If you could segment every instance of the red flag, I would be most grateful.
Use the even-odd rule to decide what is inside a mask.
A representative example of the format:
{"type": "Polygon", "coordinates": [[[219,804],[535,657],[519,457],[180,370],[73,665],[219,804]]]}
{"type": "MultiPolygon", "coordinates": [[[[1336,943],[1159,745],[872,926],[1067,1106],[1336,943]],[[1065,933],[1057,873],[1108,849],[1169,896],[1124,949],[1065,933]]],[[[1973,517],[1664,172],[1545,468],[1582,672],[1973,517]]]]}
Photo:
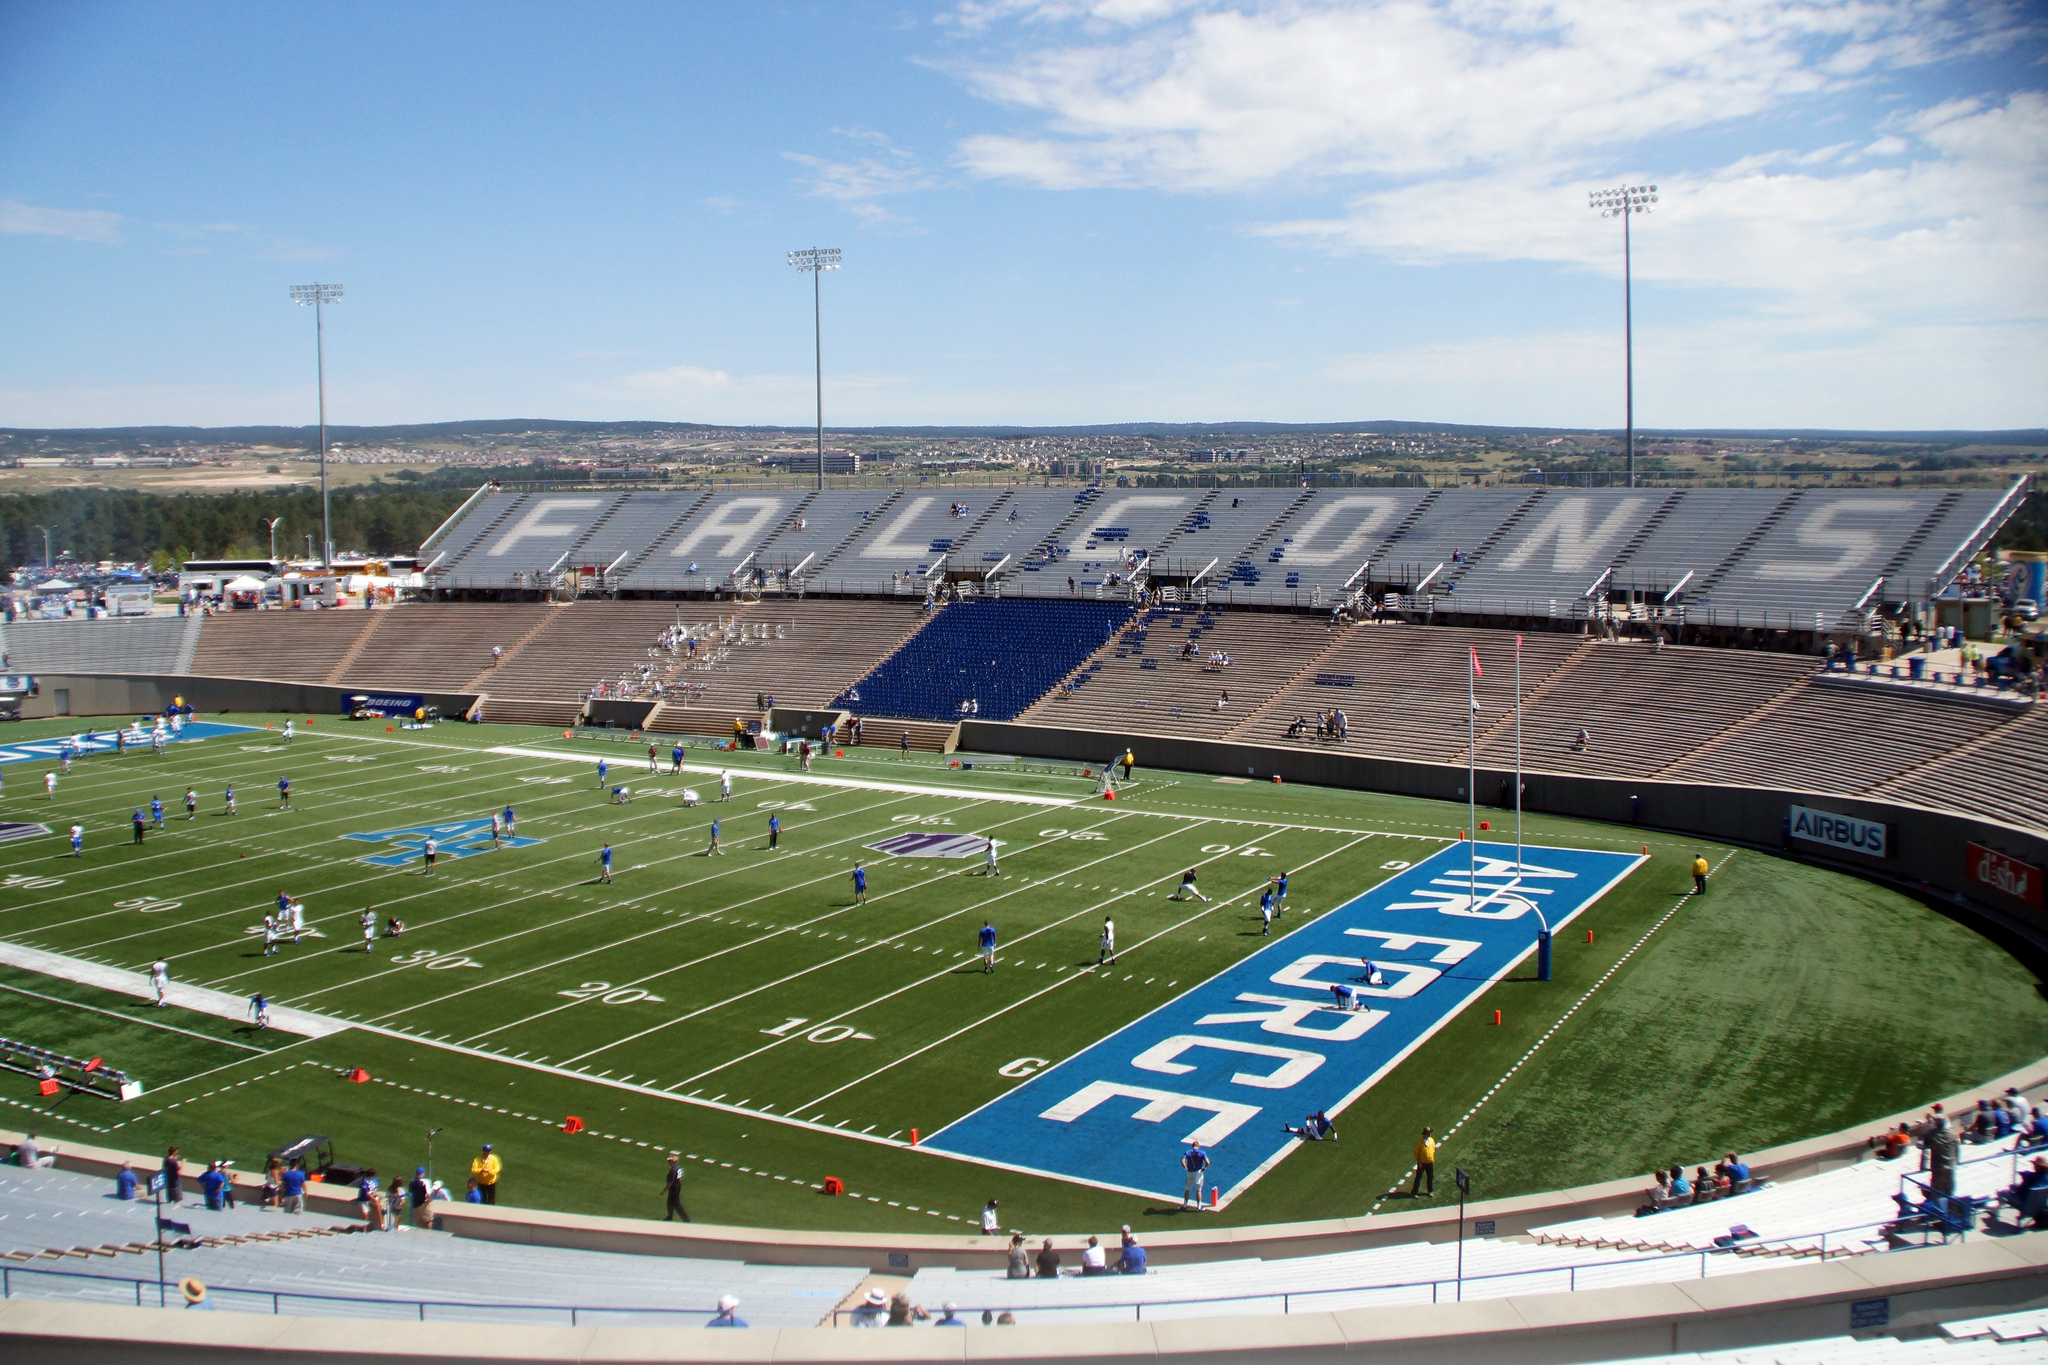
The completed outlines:
{"type": "Polygon", "coordinates": [[[1516,641],[1516,650],[1518,657],[1522,649],[1523,643],[1523,637],[1518,634],[1516,641]]]}
{"type": "Polygon", "coordinates": [[[1475,646],[1470,649],[1472,671],[1474,677],[1483,677],[1483,672],[1475,646]]]}

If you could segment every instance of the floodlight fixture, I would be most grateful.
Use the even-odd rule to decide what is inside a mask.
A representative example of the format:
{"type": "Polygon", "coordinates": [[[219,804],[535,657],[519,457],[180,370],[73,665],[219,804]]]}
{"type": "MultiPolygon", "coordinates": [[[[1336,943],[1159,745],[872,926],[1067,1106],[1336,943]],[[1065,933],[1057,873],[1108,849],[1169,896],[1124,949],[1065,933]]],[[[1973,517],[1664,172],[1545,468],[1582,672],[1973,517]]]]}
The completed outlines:
{"type": "Polygon", "coordinates": [[[824,272],[841,268],[841,248],[814,248],[790,251],[787,256],[788,264],[800,272],[812,274],[814,283],[814,343],[816,371],[817,432],[816,443],[818,489],[824,488],[824,463],[822,447],[822,336],[820,279],[824,272]]]}
{"type": "Polygon", "coordinates": [[[297,305],[313,307],[316,317],[316,364],[318,383],[321,500],[322,508],[322,551],[320,559],[323,566],[331,566],[333,558],[327,467],[327,443],[324,404],[324,326],[322,312],[324,305],[339,302],[343,296],[343,285],[316,282],[290,287],[290,296],[297,305]]]}
{"type": "Polygon", "coordinates": [[[1625,390],[1625,450],[1628,487],[1635,487],[1633,436],[1632,301],[1632,269],[1630,221],[1634,215],[1648,213],[1658,201],[1658,187],[1654,184],[1622,185],[1589,192],[1588,207],[1608,219],[1619,217],[1623,222],[1624,241],[1625,390]]]}

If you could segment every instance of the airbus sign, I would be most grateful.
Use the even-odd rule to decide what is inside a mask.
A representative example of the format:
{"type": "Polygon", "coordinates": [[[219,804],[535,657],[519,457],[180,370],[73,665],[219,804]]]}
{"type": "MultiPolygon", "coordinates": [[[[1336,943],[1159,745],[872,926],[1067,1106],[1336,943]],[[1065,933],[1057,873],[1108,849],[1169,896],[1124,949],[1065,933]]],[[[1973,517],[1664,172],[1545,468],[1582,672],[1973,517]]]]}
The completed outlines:
{"type": "Polygon", "coordinates": [[[1792,837],[1875,858],[1887,858],[1893,855],[1890,827],[1884,824],[1794,804],[1790,807],[1789,830],[1792,837]]]}

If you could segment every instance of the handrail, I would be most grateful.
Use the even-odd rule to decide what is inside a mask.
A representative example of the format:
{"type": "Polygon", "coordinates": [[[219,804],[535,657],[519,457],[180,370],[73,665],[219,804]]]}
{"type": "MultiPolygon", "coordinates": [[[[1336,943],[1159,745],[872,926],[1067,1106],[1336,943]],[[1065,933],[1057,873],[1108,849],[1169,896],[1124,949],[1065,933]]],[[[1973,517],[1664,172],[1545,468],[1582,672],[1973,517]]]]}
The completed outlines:
{"type": "MultiPolygon", "coordinates": [[[[206,1284],[208,1299],[226,1294],[270,1299],[272,1315],[282,1315],[281,1301],[286,1299],[364,1306],[410,1307],[417,1309],[417,1321],[427,1321],[427,1308],[473,1309],[490,1311],[541,1312],[567,1312],[571,1326],[579,1325],[578,1315],[600,1313],[687,1315],[708,1319],[716,1315],[716,1309],[597,1305],[538,1305],[527,1303],[365,1297],[359,1294],[335,1295],[287,1289],[274,1290],[210,1284],[206,1284]]],[[[153,1286],[159,1289],[159,1307],[179,1299],[179,1281],[149,1277],[115,1276],[95,1273],[0,1264],[0,1301],[12,1297],[12,1276],[37,1275],[63,1279],[129,1284],[135,1288],[136,1306],[144,1306],[143,1289],[153,1286]]]]}
{"type": "Polygon", "coordinates": [[[493,485],[487,482],[478,487],[466,500],[427,537],[423,540],[418,548],[422,552],[431,546],[455,525],[469,510],[473,504],[491,490],[493,485]]]}
{"type": "MultiPolygon", "coordinates": [[[[1292,1290],[1278,1290],[1230,1295],[1202,1295],[1188,1298],[1060,1303],[1018,1307],[1006,1304],[985,1305],[988,1311],[1016,1313],[1130,1308],[1141,1322],[1143,1309],[1231,1303],[1279,1299],[1283,1315],[1291,1312],[1292,1300],[1334,1295],[1431,1288],[1431,1303],[1441,1302],[1440,1289],[1443,1284],[1454,1284],[1454,1301],[1462,1301],[1462,1289],[1466,1284],[1539,1275],[1566,1276],[1568,1292],[1576,1292],[1577,1272],[1698,1258],[1701,1278],[1706,1278],[1707,1257],[1754,1255],[1754,1250],[1782,1244],[1795,1253],[1803,1249],[1790,1244],[1808,1242],[1817,1234],[1809,1233],[1783,1238],[1746,1240],[1728,1246],[1619,1257],[1611,1260],[1552,1267],[1534,1267],[1461,1276],[1292,1290]]],[[[1821,1245],[1816,1253],[1823,1261],[1855,1253],[1845,1246],[1827,1249],[1827,1238],[1885,1227],[1900,1220],[1896,1216],[1879,1221],[1820,1231],[1821,1245]]],[[[958,1305],[955,1311],[964,1314],[984,1312],[982,1305],[958,1305]]],[[[858,1310],[841,1308],[833,1310],[833,1325],[838,1327],[840,1317],[858,1310]]],[[[1115,1278],[1119,1273],[1112,1269],[1100,1277],[1064,1276],[1060,1279],[1115,1278]]],[[[1917,1245],[1899,1246],[1894,1251],[1919,1249],[1917,1245]]]]}

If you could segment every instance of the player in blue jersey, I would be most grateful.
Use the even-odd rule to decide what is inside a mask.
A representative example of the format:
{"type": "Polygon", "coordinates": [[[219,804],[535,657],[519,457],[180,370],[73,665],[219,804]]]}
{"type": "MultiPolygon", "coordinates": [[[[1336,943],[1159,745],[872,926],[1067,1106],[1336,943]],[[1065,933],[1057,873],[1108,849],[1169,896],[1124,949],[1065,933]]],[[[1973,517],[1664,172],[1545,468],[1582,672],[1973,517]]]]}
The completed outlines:
{"type": "Polygon", "coordinates": [[[770,851],[776,850],[778,846],[780,827],[779,816],[772,813],[768,824],[769,842],[770,851]]]}
{"type": "Polygon", "coordinates": [[[161,830],[165,827],[164,805],[158,797],[153,796],[150,806],[153,825],[156,829],[161,830]]]}
{"type": "Polygon", "coordinates": [[[994,972],[994,960],[997,943],[997,932],[986,919],[979,933],[979,945],[985,974],[994,972]]]}
{"type": "Polygon", "coordinates": [[[613,851],[610,844],[606,842],[599,856],[601,870],[600,879],[603,884],[610,884],[612,880],[613,851]]]}
{"type": "Polygon", "coordinates": [[[852,874],[852,878],[854,890],[854,905],[865,905],[867,893],[867,876],[863,864],[857,862],[852,874]]]}
{"type": "Polygon", "coordinates": [[[600,789],[606,786],[609,767],[605,759],[600,758],[596,766],[597,784],[600,789]]]}
{"type": "Polygon", "coordinates": [[[291,802],[291,784],[288,775],[281,775],[277,785],[280,797],[280,810],[293,809],[291,802]]]}

